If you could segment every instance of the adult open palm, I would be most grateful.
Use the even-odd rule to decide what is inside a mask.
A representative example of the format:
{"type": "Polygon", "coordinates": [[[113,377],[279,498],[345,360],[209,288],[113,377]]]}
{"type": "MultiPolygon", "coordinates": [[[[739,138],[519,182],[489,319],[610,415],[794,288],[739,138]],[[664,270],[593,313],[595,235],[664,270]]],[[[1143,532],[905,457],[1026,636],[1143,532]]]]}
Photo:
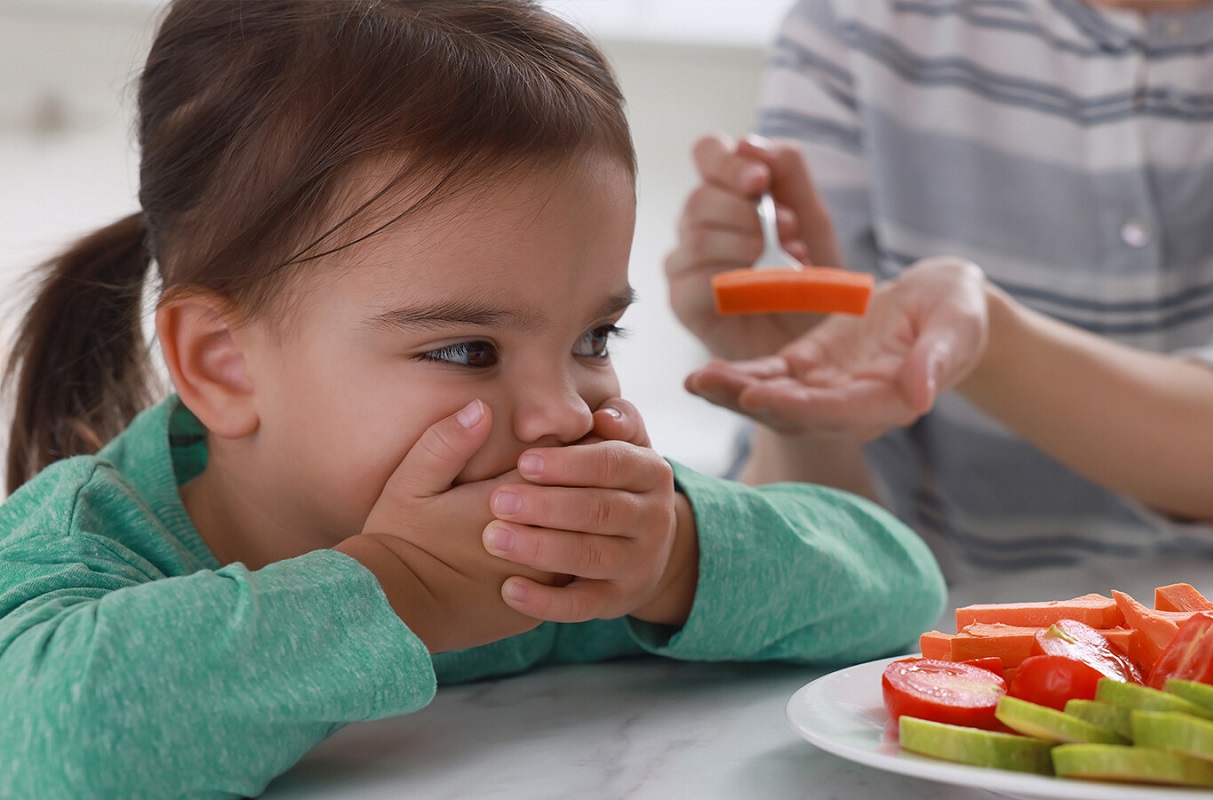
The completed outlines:
{"type": "Polygon", "coordinates": [[[785,435],[846,436],[868,441],[893,428],[907,425],[931,409],[939,393],[955,385],[971,371],[986,350],[987,326],[984,279],[980,269],[965,260],[942,258],[921,260],[897,278],[877,285],[865,316],[833,316],[770,356],[740,361],[715,361],[689,376],[685,384],[690,392],[745,415],[785,435]]]}

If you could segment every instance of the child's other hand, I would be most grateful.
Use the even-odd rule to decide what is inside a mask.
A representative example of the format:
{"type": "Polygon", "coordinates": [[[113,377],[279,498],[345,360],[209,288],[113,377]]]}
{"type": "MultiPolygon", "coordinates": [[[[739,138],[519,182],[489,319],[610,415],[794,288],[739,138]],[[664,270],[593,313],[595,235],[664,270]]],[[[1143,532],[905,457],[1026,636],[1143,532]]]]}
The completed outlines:
{"type": "Polygon", "coordinates": [[[616,435],[648,443],[636,409],[620,400],[606,404],[621,412],[619,416],[599,410],[594,433],[605,440],[564,447],[530,449],[520,457],[518,473],[530,483],[507,484],[494,490],[490,504],[497,518],[484,529],[484,548],[510,564],[573,577],[569,584],[555,587],[520,574],[511,576],[501,588],[505,602],[518,611],[543,620],[571,622],[628,615],[651,622],[677,626],[685,622],[693,602],[698,573],[698,550],[693,515],[686,498],[675,492],[671,467],[649,447],[605,438],[616,435]]]}
{"type": "MultiPolygon", "coordinates": [[[[452,482],[487,438],[492,422],[490,408],[479,400],[433,425],[422,435],[393,474],[367,519],[362,532],[334,548],[358,559],[376,574],[394,610],[433,653],[480,645],[529,630],[539,623],[534,617],[521,614],[502,602],[500,588],[507,577],[519,575],[518,565],[501,561],[485,552],[479,535],[493,518],[489,508],[489,494],[506,480],[518,480],[514,472],[496,479],[452,486],[452,482]]],[[[566,582],[569,578],[526,569],[527,579],[535,584],[566,582]]]]}

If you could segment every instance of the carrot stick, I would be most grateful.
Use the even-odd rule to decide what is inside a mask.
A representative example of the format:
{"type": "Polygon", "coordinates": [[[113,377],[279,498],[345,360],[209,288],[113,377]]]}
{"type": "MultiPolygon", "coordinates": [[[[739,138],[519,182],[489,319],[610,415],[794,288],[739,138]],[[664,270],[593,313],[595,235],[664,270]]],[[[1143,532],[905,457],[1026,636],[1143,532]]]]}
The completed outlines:
{"type": "Polygon", "coordinates": [[[1177,583],[1168,585],[1156,587],[1154,605],[1156,610],[1169,611],[1213,611],[1213,603],[1207,599],[1189,583],[1177,583]]]}
{"type": "Polygon", "coordinates": [[[1127,625],[1140,634],[1133,642],[1134,652],[1130,654],[1144,670],[1149,670],[1178,630],[1179,626],[1198,611],[1162,611],[1149,608],[1125,593],[1113,589],[1112,594],[1124,614],[1127,625]]]}
{"type": "Polygon", "coordinates": [[[1097,593],[1093,593],[1067,600],[992,604],[977,604],[957,608],[955,613],[957,631],[975,622],[988,623],[1001,623],[1009,625],[1047,627],[1062,619],[1074,619],[1097,629],[1114,628],[1124,623],[1124,615],[1114,599],[1097,593]]]}
{"type": "Polygon", "coordinates": [[[739,269],[717,274],[711,281],[719,314],[792,312],[864,314],[874,283],[873,275],[828,267],[805,267],[800,269],[786,268],[739,269]]]}
{"type": "Polygon", "coordinates": [[[938,631],[929,631],[922,633],[919,640],[920,652],[924,658],[943,660],[951,660],[951,640],[953,635],[938,631]]]}
{"type": "Polygon", "coordinates": [[[1038,627],[1009,625],[1000,623],[973,623],[957,633],[951,640],[951,661],[963,661],[984,657],[997,656],[1001,658],[1005,667],[1016,667],[1026,658],[1033,654],[1033,648],[1038,627]]]}

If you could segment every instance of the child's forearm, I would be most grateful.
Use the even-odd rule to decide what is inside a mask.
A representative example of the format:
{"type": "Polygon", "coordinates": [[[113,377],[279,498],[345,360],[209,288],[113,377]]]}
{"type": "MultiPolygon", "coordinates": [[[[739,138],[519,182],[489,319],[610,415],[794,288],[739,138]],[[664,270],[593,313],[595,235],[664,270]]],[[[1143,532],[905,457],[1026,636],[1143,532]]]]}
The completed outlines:
{"type": "Polygon", "coordinates": [[[12,565],[34,580],[6,583],[0,595],[18,606],[0,605],[0,704],[6,719],[0,727],[0,751],[11,757],[0,779],[0,797],[112,797],[253,796],[342,723],[417,711],[429,703],[436,687],[431,658],[377,597],[372,580],[347,559],[322,550],[251,572],[239,564],[177,577],[148,578],[149,562],[122,559],[131,555],[112,543],[88,555],[87,569],[54,569],[54,559],[67,558],[68,547],[41,564],[12,565]],[[41,594],[22,598],[32,588],[41,594]]]}
{"type": "Polygon", "coordinates": [[[922,540],[885,510],[854,495],[815,485],[787,482],[753,488],[677,468],[678,485],[695,509],[699,551],[699,585],[692,615],[668,642],[653,636],[642,641],[656,652],[680,659],[746,661],[783,659],[820,664],[868,660],[909,646],[922,631],[934,623],[944,606],[945,588],[939,569],[922,540]]]}
{"type": "Polygon", "coordinates": [[[742,482],[755,486],[774,482],[795,481],[824,485],[845,490],[879,503],[880,498],[866,461],[862,443],[853,439],[843,438],[825,439],[782,435],[764,426],[757,426],[752,437],[750,454],[739,476],[742,482]]]}
{"type": "Polygon", "coordinates": [[[1175,516],[1203,519],[1213,518],[1213,499],[1209,476],[1213,475],[1213,367],[1194,360],[1136,350],[1064,324],[1023,307],[993,287],[988,290],[990,345],[982,362],[959,388],[965,396],[1047,453],[1093,481],[1175,516]]]}

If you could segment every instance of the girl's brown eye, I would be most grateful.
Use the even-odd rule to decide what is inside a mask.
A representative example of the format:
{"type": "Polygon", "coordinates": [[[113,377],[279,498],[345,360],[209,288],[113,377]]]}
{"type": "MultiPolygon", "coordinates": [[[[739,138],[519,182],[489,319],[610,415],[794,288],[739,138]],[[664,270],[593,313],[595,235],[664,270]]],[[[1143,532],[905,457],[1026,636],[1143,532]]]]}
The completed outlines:
{"type": "Polygon", "coordinates": [[[486,368],[496,365],[500,359],[495,346],[487,342],[479,341],[457,343],[456,344],[422,354],[421,358],[425,360],[443,362],[473,368],[486,368]]]}
{"type": "Polygon", "coordinates": [[[574,354],[582,357],[597,358],[603,359],[609,357],[609,350],[608,346],[611,338],[622,333],[621,329],[613,325],[602,325],[588,332],[580,339],[574,350],[574,354]]]}

